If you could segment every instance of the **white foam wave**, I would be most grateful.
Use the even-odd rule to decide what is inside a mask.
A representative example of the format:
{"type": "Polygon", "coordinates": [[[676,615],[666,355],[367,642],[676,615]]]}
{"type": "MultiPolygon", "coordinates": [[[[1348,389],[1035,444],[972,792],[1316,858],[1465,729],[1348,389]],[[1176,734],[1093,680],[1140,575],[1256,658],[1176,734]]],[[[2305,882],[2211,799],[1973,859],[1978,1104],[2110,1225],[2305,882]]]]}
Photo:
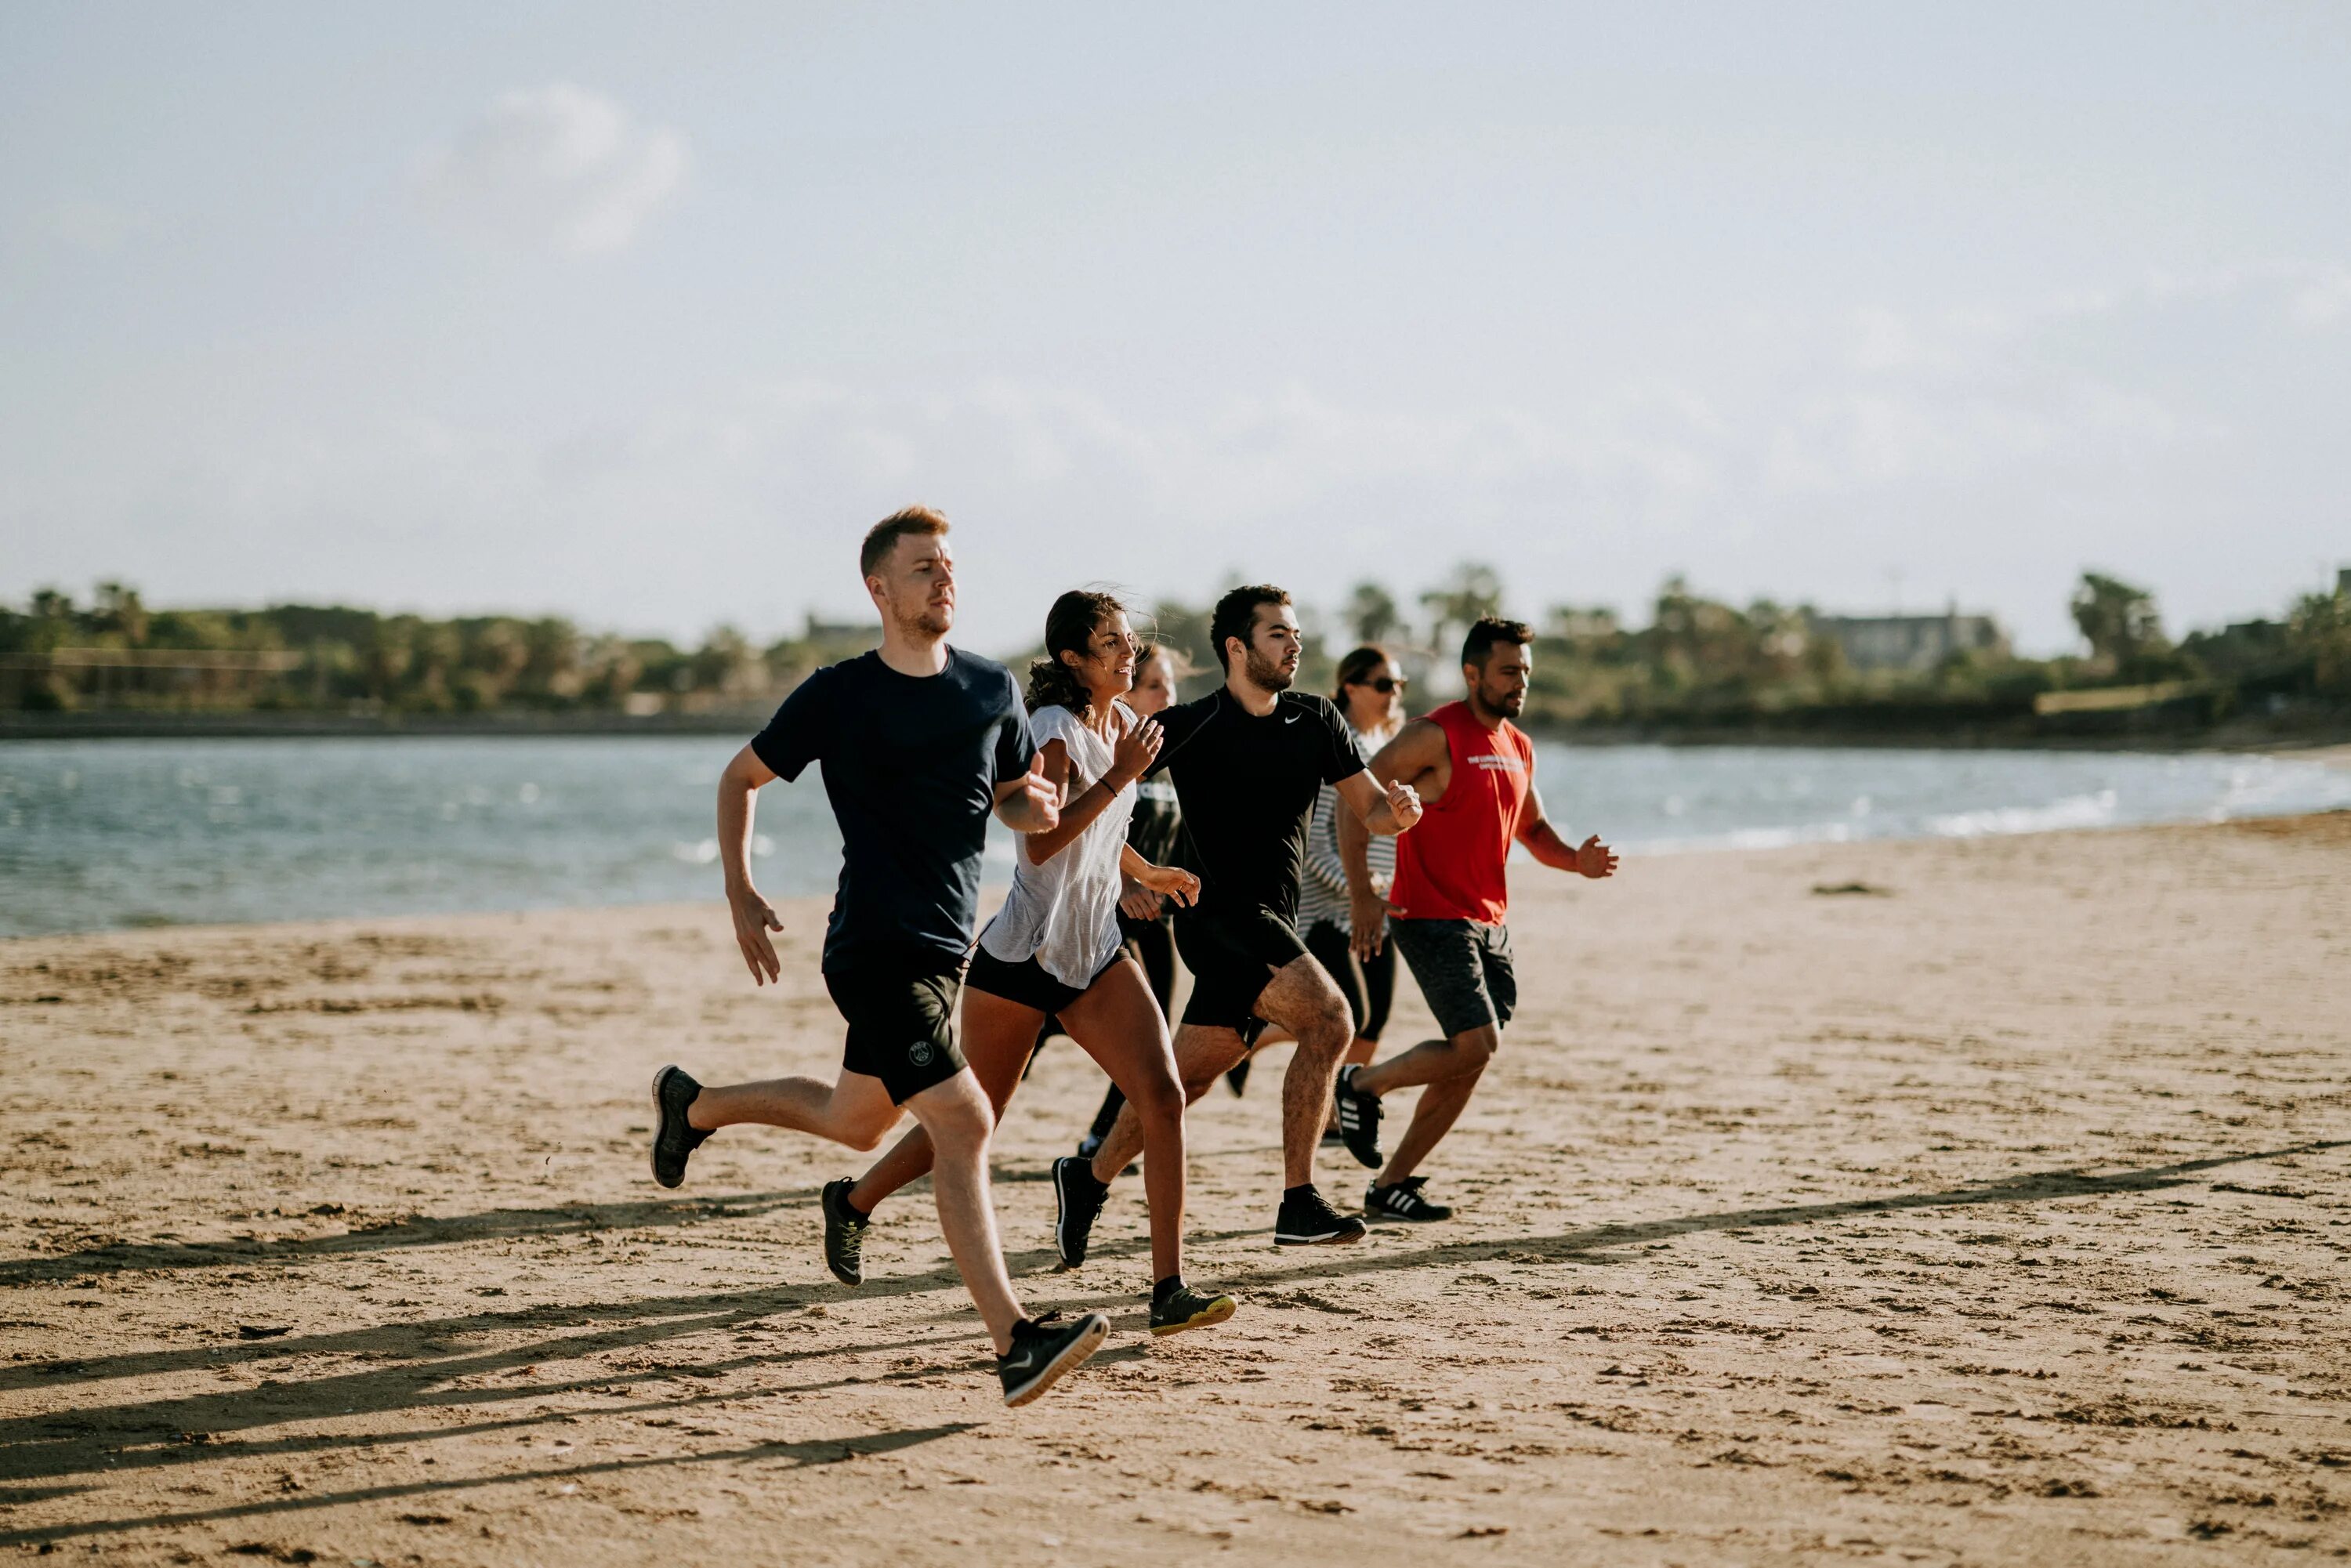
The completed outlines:
{"type": "Polygon", "coordinates": [[[2025,833],[2108,826],[2116,822],[2118,797],[2112,789],[2090,794],[2070,796],[2043,806],[1994,808],[1932,816],[1924,824],[1930,834],[1940,837],[1970,837],[2025,833]]]}

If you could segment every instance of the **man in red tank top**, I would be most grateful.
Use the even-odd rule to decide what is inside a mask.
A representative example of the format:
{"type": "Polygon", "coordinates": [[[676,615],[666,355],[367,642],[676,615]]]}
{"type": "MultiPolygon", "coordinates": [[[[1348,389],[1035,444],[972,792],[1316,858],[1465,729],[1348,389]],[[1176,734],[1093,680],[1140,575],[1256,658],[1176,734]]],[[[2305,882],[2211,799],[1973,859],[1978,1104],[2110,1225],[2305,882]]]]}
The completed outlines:
{"type": "Polygon", "coordinates": [[[1384,904],[1372,887],[1363,832],[1341,821],[1341,849],[1352,885],[1353,940],[1365,954],[1376,952],[1386,926],[1446,1035],[1374,1064],[1343,1069],[1336,1092],[1339,1127],[1359,1163],[1379,1168],[1380,1096],[1396,1089],[1425,1086],[1406,1132],[1365,1193],[1370,1218],[1418,1221],[1449,1218],[1451,1207],[1429,1200],[1416,1170],[1463,1111],[1516,1006],[1516,987],[1507,925],[1506,861],[1513,841],[1524,844],[1539,863],[1597,879],[1613,874],[1618,859],[1595,835],[1571,846],[1546,819],[1534,782],[1535,753],[1530,739],[1510,720],[1522,710],[1531,668],[1530,628],[1520,622],[1488,617],[1471,626],[1461,653],[1467,695],[1412,722],[1370,761],[1375,781],[1409,783],[1426,805],[1417,827],[1399,839],[1394,887],[1384,904]]]}

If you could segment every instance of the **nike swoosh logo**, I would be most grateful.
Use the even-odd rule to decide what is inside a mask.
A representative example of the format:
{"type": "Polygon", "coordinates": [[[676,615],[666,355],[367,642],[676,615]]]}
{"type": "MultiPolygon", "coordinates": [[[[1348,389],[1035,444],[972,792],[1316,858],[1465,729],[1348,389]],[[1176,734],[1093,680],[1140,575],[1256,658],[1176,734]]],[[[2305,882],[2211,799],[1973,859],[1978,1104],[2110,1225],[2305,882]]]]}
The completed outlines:
{"type": "Polygon", "coordinates": [[[1295,715],[1290,715],[1286,716],[1284,721],[1286,725],[1291,725],[1299,722],[1299,716],[1295,715]]]}

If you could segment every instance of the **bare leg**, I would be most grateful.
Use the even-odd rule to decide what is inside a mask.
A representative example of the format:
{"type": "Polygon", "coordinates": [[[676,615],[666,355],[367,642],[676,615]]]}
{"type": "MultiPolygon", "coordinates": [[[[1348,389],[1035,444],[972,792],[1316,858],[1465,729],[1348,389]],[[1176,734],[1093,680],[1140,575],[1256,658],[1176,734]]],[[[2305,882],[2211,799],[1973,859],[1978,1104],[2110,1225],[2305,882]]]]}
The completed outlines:
{"type": "Polygon", "coordinates": [[[1099,977],[1082,998],[1062,1009],[1061,1016],[1072,1039],[1089,1052],[1123,1090],[1138,1120],[1146,1161],[1144,1177],[1152,1241],[1154,1282],[1181,1274],[1186,1173],[1184,1097],[1164,1018],[1137,965],[1121,961],[1099,977]]]}
{"type": "Polygon", "coordinates": [[[914,1095],[905,1104],[929,1134],[935,1151],[934,1186],[942,1228],[955,1261],[985,1322],[999,1357],[1010,1351],[1012,1327],[1023,1315],[1005,1266],[992,1207],[987,1154],[995,1117],[987,1097],[968,1071],[914,1095]]]}
{"type": "MultiPolygon", "coordinates": [[[[990,1103],[995,1119],[999,1121],[1031,1055],[1044,1014],[990,993],[966,988],[961,999],[961,1042],[969,1066],[990,1103]]],[[[905,1134],[860,1178],[849,1196],[852,1206],[869,1216],[886,1197],[933,1169],[933,1145],[927,1130],[919,1124],[905,1134]]]]}
{"type": "MultiPolygon", "coordinates": [[[[1352,1034],[1351,1018],[1343,998],[1319,962],[1303,954],[1276,972],[1256,1002],[1256,1013],[1286,1030],[1298,1042],[1283,1083],[1284,1186],[1311,1183],[1315,1152],[1341,1055],[1352,1034]]],[[[1212,1081],[1248,1053],[1240,1035],[1232,1030],[1182,1025],[1175,1037],[1176,1064],[1188,1101],[1196,1101],[1212,1081]]],[[[1132,1106],[1125,1108],[1092,1163],[1096,1177],[1106,1182],[1144,1145],[1139,1121],[1132,1106]]]]}
{"type": "MultiPolygon", "coordinates": [[[[1218,1077],[1250,1052],[1238,1031],[1225,1028],[1180,1023],[1175,1031],[1173,1046],[1176,1067],[1187,1104],[1199,1099],[1218,1077]]],[[[1106,1185],[1144,1150],[1144,1140],[1140,1114],[1132,1103],[1124,1105],[1091,1164],[1095,1179],[1106,1185]]]]}
{"type": "Polygon", "coordinates": [[[704,1087],[686,1111],[689,1125],[705,1131],[744,1123],[774,1125],[808,1133],[861,1150],[872,1150],[898,1118],[899,1112],[878,1078],[844,1070],[833,1085],[801,1076],[726,1086],[704,1087]]]}
{"type": "Polygon", "coordinates": [[[1426,1085],[1411,1121],[1378,1178],[1380,1186],[1391,1185],[1409,1176],[1457,1121],[1499,1045],[1499,1030],[1490,1023],[1442,1040],[1426,1041],[1355,1074],[1354,1087],[1375,1095],[1416,1084],[1426,1085]]]}
{"type": "Polygon", "coordinates": [[[1283,1082],[1284,1187],[1293,1187],[1312,1183],[1316,1151],[1331,1103],[1341,1056],[1353,1036],[1352,1017],[1343,997],[1322,967],[1310,956],[1302,956],[1278,971],[1256,1003],[1257,1013],[1287,1029],[1298,1040],[1283,1082]]]}

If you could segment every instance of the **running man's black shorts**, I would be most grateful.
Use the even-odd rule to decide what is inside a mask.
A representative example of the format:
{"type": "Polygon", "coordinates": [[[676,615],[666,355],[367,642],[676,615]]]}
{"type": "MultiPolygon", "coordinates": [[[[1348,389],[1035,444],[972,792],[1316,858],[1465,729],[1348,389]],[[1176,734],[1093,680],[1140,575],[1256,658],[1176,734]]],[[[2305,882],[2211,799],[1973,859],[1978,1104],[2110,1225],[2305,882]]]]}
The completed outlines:
{"type": "Polygon", "coordinates": [[[1293,924],[1270,910],[1254,909],[1237,915],[1181,910],[1175,916],[1176,944],[1195,981],[1180,1021],[1192,1026],[1233,1029],[1252,1044],[1267,1022],[1254,1012],[1256,1002],[1275,973],[1308,952],[1293,924]]]}
{"type": "Polygon", "coordinates": [[[1125,949],[1122,946],[1085,986],[1072,987],[1046,972],[1034,956],[1015,964],[995,957],[983,945],[976,947],[964,983],[970,988],[1053,1016],[1083,996],[1113,966],[1126,958],[1125,949]]]}
{"type": "Polygon", "coordinates": [[[1487,1025],[1506,1026],[1515,1009],[1517,988],[1507,925],[1484,925],[1465,920],[1392,918],[1388,927],[1392,940],[1410,969],[1441,1030],[1448,1039],[1487,1025]]]}
{"type": "Polygon", "coordinates": [[[823,975],[827,988],[848,1026],[843,1059],[844,1069],[880,1079],[893,1103],[899,1104],[965,1070],[965,1061],[953,1036],[953,1019],[961,982],[962,959],[934,948],[868,946],[843,956],[823,975]]]}

